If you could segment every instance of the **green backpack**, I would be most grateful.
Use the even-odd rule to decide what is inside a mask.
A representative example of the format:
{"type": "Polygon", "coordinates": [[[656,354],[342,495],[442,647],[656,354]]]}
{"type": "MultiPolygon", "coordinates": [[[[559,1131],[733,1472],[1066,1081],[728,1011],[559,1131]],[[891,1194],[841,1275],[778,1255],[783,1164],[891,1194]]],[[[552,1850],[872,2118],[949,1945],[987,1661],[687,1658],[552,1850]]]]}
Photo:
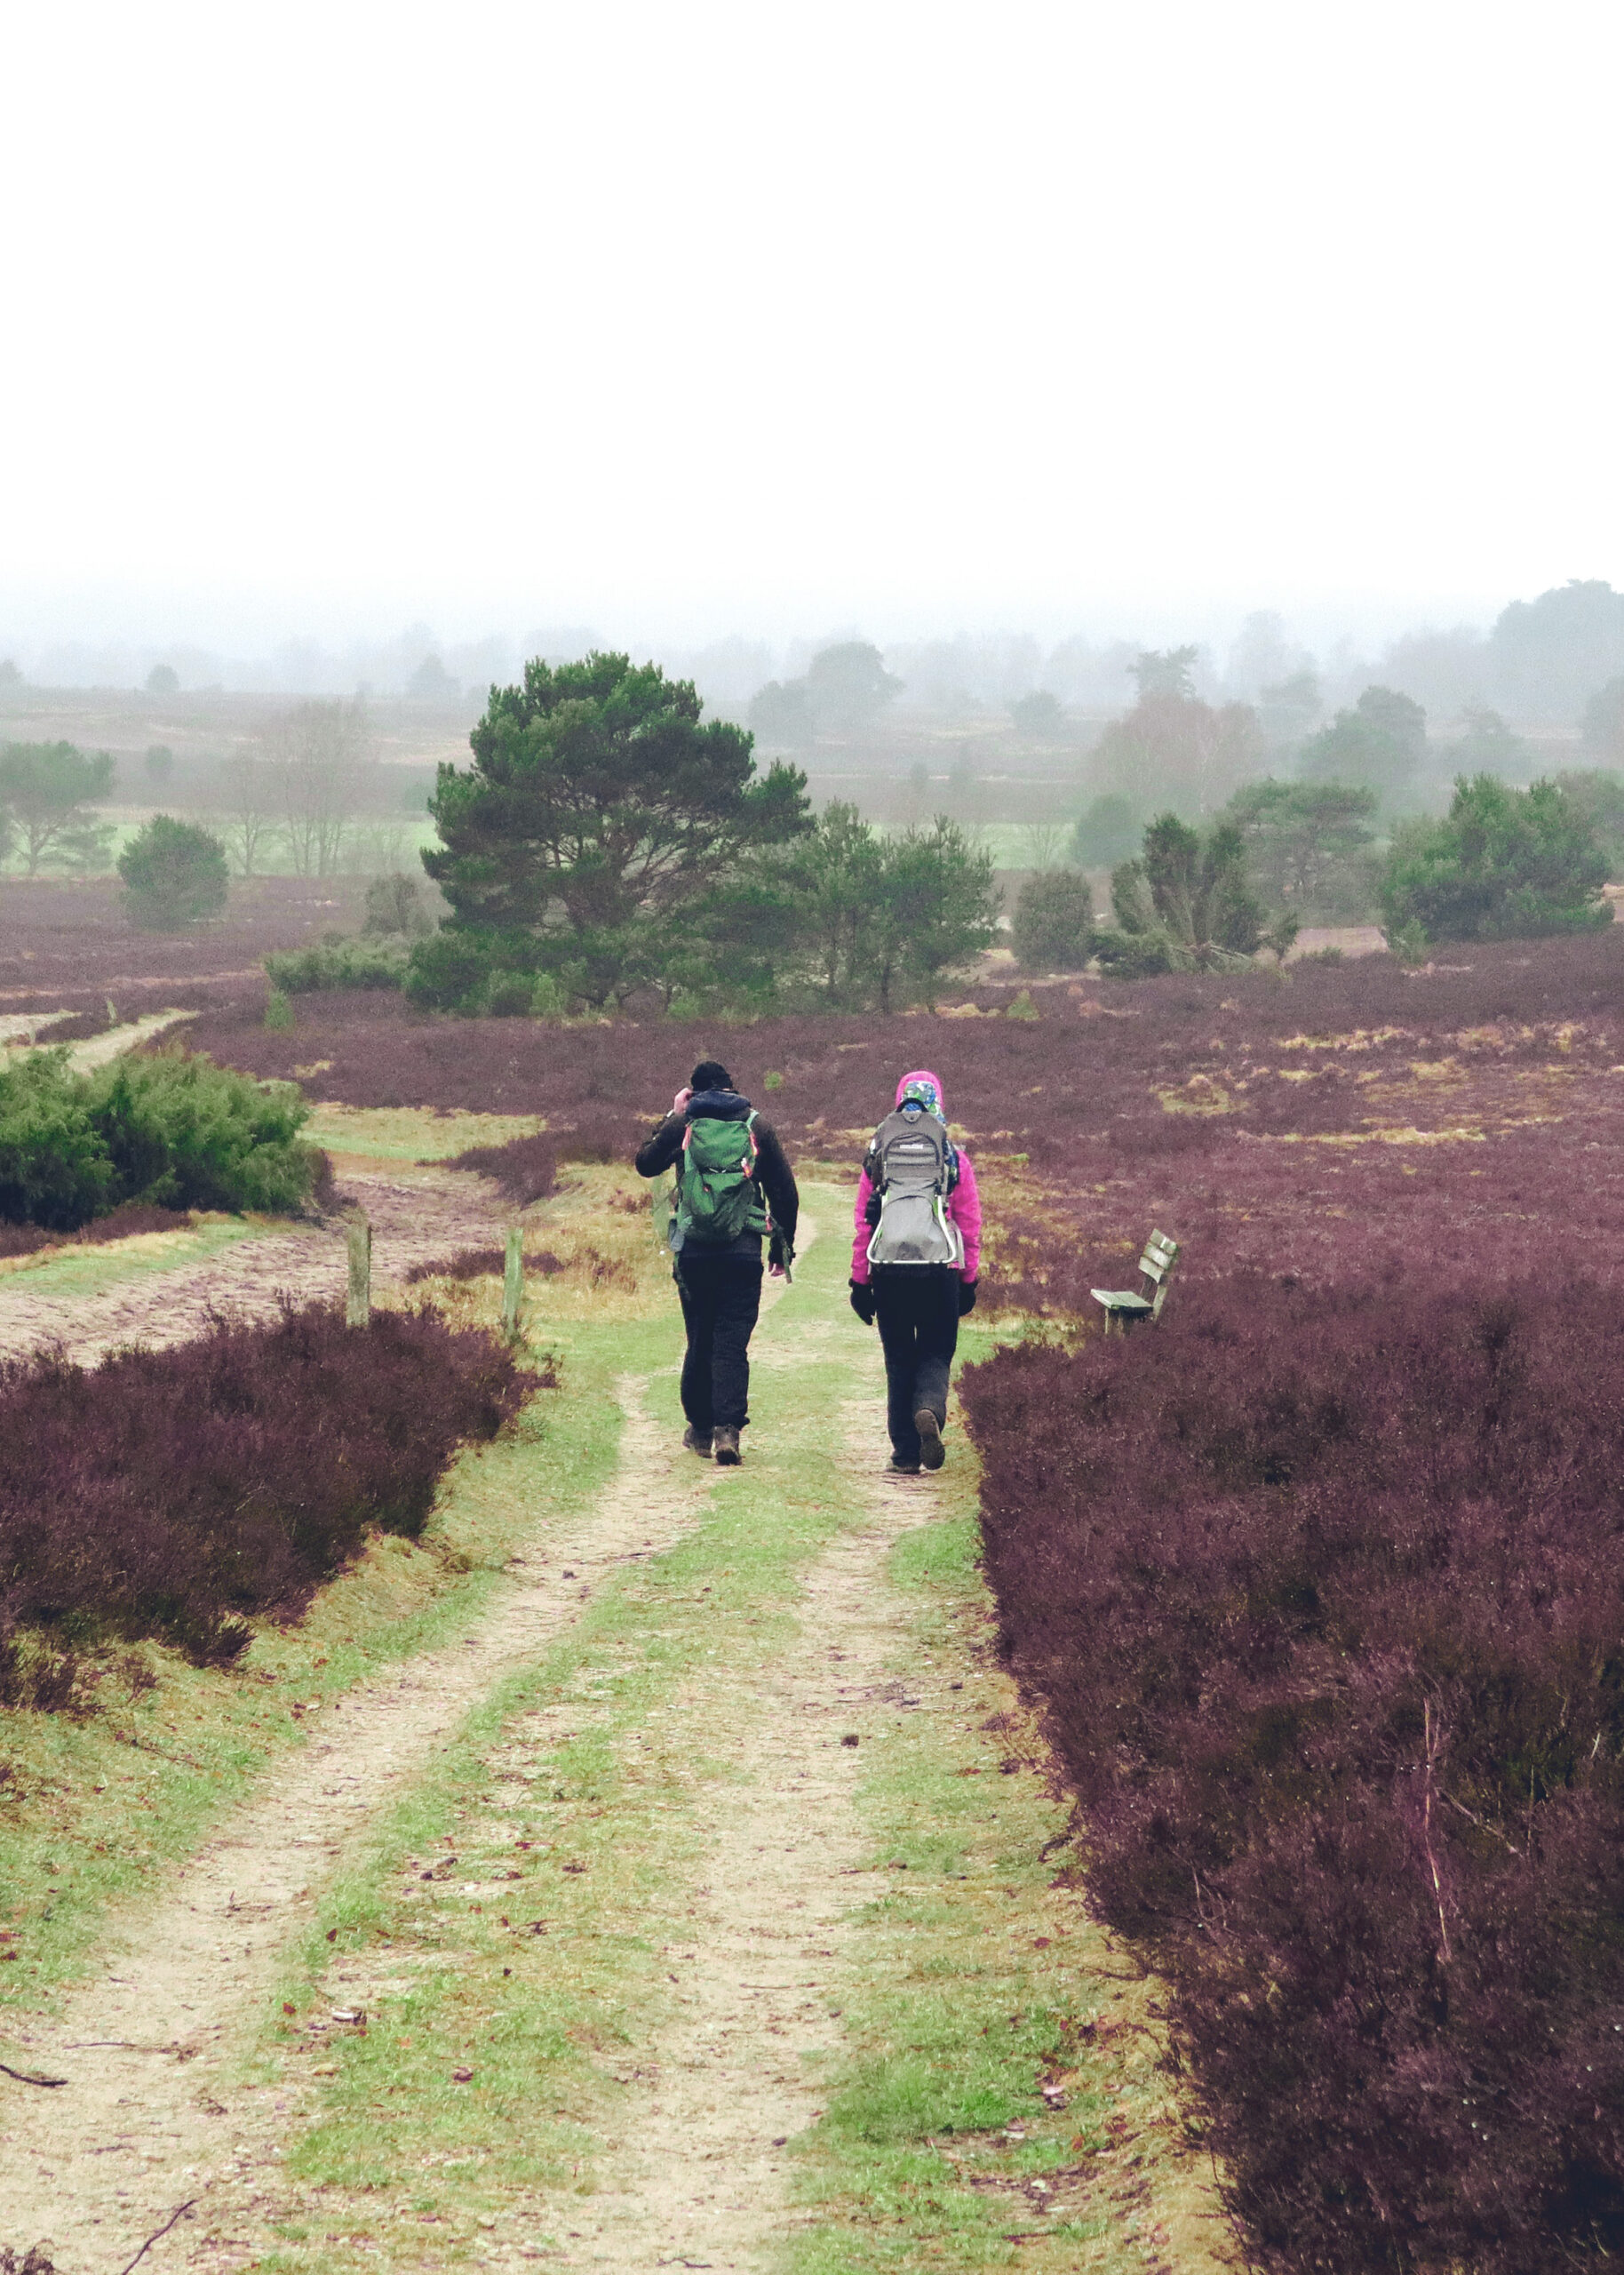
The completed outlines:
{"type": "Polygon", "coordinates": [[[752,1128],[757,1116],[753,1108],[743,1121],[705,1115],[690,1122],[678,1169],[673,1228],[683,1245],[725,1247],[746,1233],[764,1233],[768,1217],[755,1173],[756,1146],[752,1128]]]}

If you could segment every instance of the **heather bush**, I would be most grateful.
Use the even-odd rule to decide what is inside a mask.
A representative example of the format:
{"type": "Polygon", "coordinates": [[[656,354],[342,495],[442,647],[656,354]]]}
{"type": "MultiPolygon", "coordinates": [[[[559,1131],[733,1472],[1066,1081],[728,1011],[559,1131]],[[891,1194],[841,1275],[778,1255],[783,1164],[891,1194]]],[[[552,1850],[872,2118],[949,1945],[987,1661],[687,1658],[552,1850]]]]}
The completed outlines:
{"type": "Polygon", "coordinates": [[[508,1200],[521,1208],[546,1197],[555,1189],[558,1167],[565,1161],[605,1162],[627,1154],[641,1139],[641,1128],[634,1119],[588,1112],[540,1133],[511,1140],[502,1145],[469,1148],[451,1159],[447,1166],[480,1174],[494,1180],[508,1200]]]}
{"type": "Polygon", "coordinates": [[[1437,1289],[1415,1273],[1313,1289],[1280,1273],[1180,1283],[1160,1326],[1122,1343],[1007,1349],[963,1379],[967,1416],[984,1463],[983,1531],[1005,1649],[1042,1705],[1086,1823],[1092,1900],[1166,1972],[1198,2106],[1256,2251],[1280,2270],[1553,2271],[1624,2248],[1624,1537],[1616,1495],[1624,1412],[1624,1322],[1610,1289],[1566,1276],[1437,1289]]]}
{"type": "Polygon", "coordinates": [[[31,1636],[67,1650],[111,1637],[160,1637],[201,1662],[229,1661],[247,1640],[251,1616],[296,1615],[317,1585],[354,1553],[367,1527],[415,1535],[429,1513],[438,1481],[458,1442],[490,1439],[522,1400],[525,1380],[491,1337],[452,1329],[434,1313],[377,1313],[364,1334],[346,1329],[339,1311],[316,1305],[266,1327],[219,1322],[202,1339],[170,1350],[123,1352],[90,1372],[52,1357],[0,1367],[0,1680],[20,1680],[31,1636]]]}
{"type": "Polygon", "coordinates": [[[0,1071],[0,1217],[66,1232],[128,1201],[168,1209],[294,1210],[310,1198],[315,1162],[299,1134],[310,1111],[291,1086],[267,1087],[199,1056],[172,1050],[153,1055],[123,1057],[86,1075],[74,1073],[65,1050],[40,1050],[0,1071]]]}

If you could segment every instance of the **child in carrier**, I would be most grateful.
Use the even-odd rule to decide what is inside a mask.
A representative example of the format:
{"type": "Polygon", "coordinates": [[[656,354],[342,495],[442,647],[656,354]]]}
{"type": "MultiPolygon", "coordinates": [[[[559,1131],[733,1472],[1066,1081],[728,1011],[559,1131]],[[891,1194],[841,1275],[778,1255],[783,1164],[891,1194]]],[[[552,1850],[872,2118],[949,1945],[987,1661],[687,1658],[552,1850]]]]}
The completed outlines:
{"type": "Polygon", "coordinates": [[[878,1323],[886,1364],[892,1470],[909,1473],[942,1467],[949,1376],[960,1320],[975,1305],[980,1262],[981,1210],[970,1158],[948,1138],[940,1078],[927,1069],[904,1074],[897,1085],[895,1110],[880,1124],[865,1154],[856,1203],[850,1305],[865,1325],[878,1323]]]}

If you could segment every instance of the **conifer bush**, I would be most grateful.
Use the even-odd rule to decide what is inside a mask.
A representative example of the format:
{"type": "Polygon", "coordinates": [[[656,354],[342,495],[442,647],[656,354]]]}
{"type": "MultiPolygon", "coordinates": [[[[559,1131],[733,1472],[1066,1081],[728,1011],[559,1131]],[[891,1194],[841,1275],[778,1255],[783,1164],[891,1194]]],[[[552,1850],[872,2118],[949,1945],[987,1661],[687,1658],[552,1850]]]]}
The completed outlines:
{"type": "Polygon", "coordinates": [[[1499,1281],[1479,1256],[1477,1282],[1436,1289],[1419,1278],[1315,1288],[1253,1274],[1178,1288],[1159,1327],[1118,1344],[1010,1348],[965,1376],[962,1392],[984,1469],[983,1525],[1005,1650],[1039,1697],[1083,1816],[1092,1899],[1167,1976],[1197,2102],[1255,2251],[1279,2271],[1556,2271],[1624,2250],[1624,1537],[1617,1488],[1624,1444],[1624,1319],[1610,1289],[1577,1279],[1499,1281]]]}
{"type": "Polygon", "coordinates": [[[292,1085],[266,1085],[184,1050],[122,1057],[88,1074],[76,1074],[64,1050],[28,1053],[14,1066],[0,1066],[0,1220],[69,1232],[128,1201],[170,1209],[295,1210],[309,1200],[318,1162],[299,1135],[310,1110],[292,1085]]]}

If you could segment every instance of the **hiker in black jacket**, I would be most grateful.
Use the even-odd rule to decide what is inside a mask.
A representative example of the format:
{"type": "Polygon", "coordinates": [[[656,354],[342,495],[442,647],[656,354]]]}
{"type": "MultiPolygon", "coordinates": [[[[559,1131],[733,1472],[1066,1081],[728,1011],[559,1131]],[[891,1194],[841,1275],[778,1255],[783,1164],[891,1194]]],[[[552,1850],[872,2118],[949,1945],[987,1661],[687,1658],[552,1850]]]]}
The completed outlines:
{"type": "Polygon", "coordinates": [[[705,1060],[635,1157],[635,1168],[645,1178],[678,1169],[670,1238],[688,1340],[680,1394],[688,1424],[683,1441],[694,1453],[728,1466],[740,1462],[740,1433],[748,1421],[748,1345],[759,1312],[762,1281],[761,1239],[768,1237],[768,1265],[776,1278],[792,1263],[799,1204],[796,1183],[776,1133],[732,1086],[725,1066],[705,1060]]]}

